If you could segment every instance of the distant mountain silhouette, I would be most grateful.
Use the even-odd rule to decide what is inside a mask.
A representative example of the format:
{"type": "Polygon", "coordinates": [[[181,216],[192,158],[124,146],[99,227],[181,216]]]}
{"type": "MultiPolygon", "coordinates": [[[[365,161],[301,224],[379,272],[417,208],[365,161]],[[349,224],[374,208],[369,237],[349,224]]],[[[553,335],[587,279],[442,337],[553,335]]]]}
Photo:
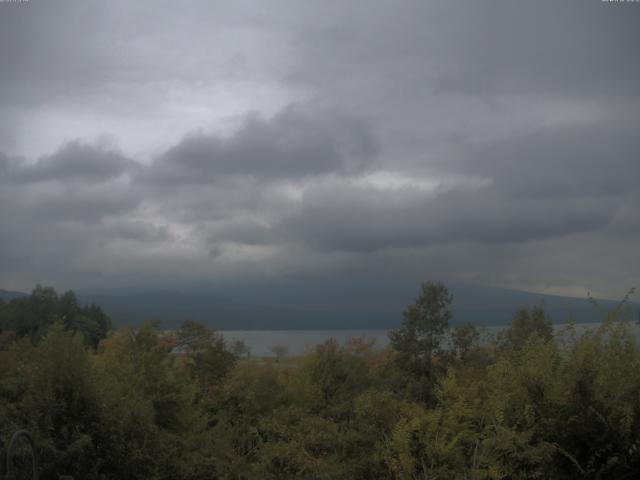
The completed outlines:
{"type": "Polygon", "coordinates": [[[147,321],[158,322],[162,328],[174,328],[187,319],[193,319],[207,324],[218,330],[229,329],[312,329],[325,322],[332,328],[339,328],[337,324],[321,312],[313,312],[288,308],[247,305],[215,297],[174,291],[158,290],[125,295],[85,294],[78,295],[82,303],[95,303],[101,306],[115,324],[139,324],[147,321]]]}
{"type": "MultiPolygon", "coordinates": [[[[374,291],[368,296],[366,290],[350,293],[348,287],[333,295],[313,284],[309,289],[317,294],[302,291],[305,287],[298,286],[294,292],[291,288],[264,287],[268,294],[257,288],[229,292],[242,301],[202,293],[196,294],[170,290],[160,290],[123,294],[79,294],[80,301],[97,303],[108,313],[116,324],[137,324],[147,321],[158,321],[165,328],[173,328],[186,319],[193,319],[206,323],[219,330],[240,329],[375,329],[395,328],[401,323],[403,309],[411,303],[417,288],[396,294],[391,290],[385,298],[383,291],[374,291]]],[[[604,314],[584,299],[527,292],[468,284],[456,284],[449,287],[454,296],[453,308],[454,318],[452,324],[458,324],[468,321],[480,325],[504,325],[510,322],[518,308],[542,303],[555,322],[564,323],[572,317],[579,322],[598,322],[604,314]]],[[[618,301],[602,300],[598,302],[603,311],[614,309],[618,301]]],[[[630,303],[631,314],[636,318],[640,307],[639,303],[630,303]]]]}
{"type": "MultiPolygon", "coordinates": [[[[189,318],[205,323],[218,330],[350,329],[384,329],[397,327],[401,322],[403,309],[412,302],[418,288],[400,290],[397,285],[393,287],[359,288],[356,284],[351,291],[345,286],[333,290],[317,285],[291,287],[278,285],[261,288],[257,287],[245,290],[225,291],[225,297],[199,293],[190,293],[174,290],[137,290],[130,293],[78,292],[79,301],[83,304],[96,303],[109,315],[115,325],[137,325],[147,322],[157,322],[161,328],[172,329],[189,318]],[[230,292],[237,299],[229,300],[230,292]]],[[[453,325],[468,321],[478,325],[504,325],[510,322],[518,308],[542,304],[556,323],[563,323],[573,318],[578,322],[596,322],[602,320],[603,312],[614,308],[619,302],[608,300],[599,301],[601,312],[584,299],[535,293],[469,284],[453,284],[449,287],[454,296],[453,309],[453,325]]],[[[0,297],[6,301],[26,294],[19,292],[0,290],[0,297]]],[[[638,318],[640,304],[633,302],[628,305],[632,318],[638,318]]]]}
{"type": "Polygon", "coordinates": [[[18,298],[28,296],[28,294],[21,292],[16,291],[12,291],[0,289],[0,298],[4,301],[9,301],[15,298],[18,298]]]}

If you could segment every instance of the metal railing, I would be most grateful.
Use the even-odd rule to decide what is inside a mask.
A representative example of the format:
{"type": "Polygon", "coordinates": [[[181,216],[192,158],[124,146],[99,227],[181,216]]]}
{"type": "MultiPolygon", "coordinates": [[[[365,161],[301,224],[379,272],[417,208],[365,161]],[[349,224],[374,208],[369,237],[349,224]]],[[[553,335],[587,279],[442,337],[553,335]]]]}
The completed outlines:
{"type": "Polygon", "coordinates": [[[14,465],[14,459],[16,447],[19,440],[22,437],[26,439],[30,447],[32,462],[32,480],[38,480],[39,476],[39,459],[32,436],[27,430],[18,430],[11,436],[6,453],[6,459],[4,475],[4,480],[14,480],[16,477],[16,473],[14,465]]]}
{"type": "MultiPolygon", "coordinates": [[[[2,458],[2,443],[0,440],[0,480],[15,480],[17,477],[17,472],[14,463],[14,459],[18,442],[21,437],[27,440],[30,450],[32,462],[31,461],[32,471],[32,480],[38,480],[40,472],[39,458],[32,434],[26,430],[18,430],[12,435],[7,448],[5,458],[2,458]]],[[[62,475],[58,475],[59,480],[74,480],[72,476],[62,475]]]]}

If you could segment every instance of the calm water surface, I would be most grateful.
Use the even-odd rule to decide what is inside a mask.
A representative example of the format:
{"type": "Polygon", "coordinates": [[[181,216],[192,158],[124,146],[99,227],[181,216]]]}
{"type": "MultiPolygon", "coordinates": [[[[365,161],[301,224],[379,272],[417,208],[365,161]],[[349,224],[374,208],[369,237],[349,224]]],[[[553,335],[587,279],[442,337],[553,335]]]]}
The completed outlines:
{"type": "MultiPolygon", "coordinates": [[[[374,339],[376,347],[383,348],[389,344],[388,330],[274,330],[220,331],[227,341],[231,342],[237,340],[243,340],[253,356],[270,356],[274,355],[271,349],[275,346],[285,346],[289,355],[301,355],[316,345],[334,337],[340,344],[344,344],[351,338],[374,339]]],[[[484,340],[487,341],[498,333],[504,326],[485,327],[484,340]]],[[[598,323],[579,323],[575,325],[577,333],[596,327],[598,323]]],[[[563,330],[567,325],[559,324],[554,326],[557,332],[563,330]]],[[[640,338],[640,327],[634,323],[633,328],[636,334],[640,338]]]]}

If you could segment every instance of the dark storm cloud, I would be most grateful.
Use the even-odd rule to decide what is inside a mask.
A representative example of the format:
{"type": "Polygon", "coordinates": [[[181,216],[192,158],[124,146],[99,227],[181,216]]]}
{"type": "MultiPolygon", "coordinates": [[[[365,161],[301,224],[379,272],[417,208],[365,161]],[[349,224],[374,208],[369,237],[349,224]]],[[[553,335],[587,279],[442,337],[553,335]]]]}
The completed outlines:
{"type": "Polygon", "coordinates": [[[229,175],[246,175],[262,178],[272,178],[303,177],[309,175],[331,173],[353,173],[369,166],[372,158],[377,152],[377,141],[365,122],[333,113],[321,114],[306,112],[294,107],[290,107],[267,120],[255,115],[247,116],[241,128],[228,138],[223,138],[217,135],[198,133],[187,136],[177,145],[171,148],[153,163],[142,175],[143,180],[154,183],[168,183],[174,185],[208,183],[229,175]]]}
{"type": "Polygon", "coordinates": [[[389,190],[358,186],[348,182],[307,188],[299,209],[272,223],[229,224],[215,235],[217,239],[249,244],[269,244],[295,241],[326,251],[366,252],[381,249],[459,242],[478,242],[492,244],[527,242],[579,233],[593,232],[606,228],[614,218],[622,217],[633,223],[634,198],[640,190],[637,180],[640,176],[639,147],[635,116],[622,119],[608,116],[582,125],[547,127],[498,142],[485,149],[468,153],[452,164],[440,164],[440,170],[475,175],[490,182],[481,188],[465,185],[441,193],[411,188],[389,190]]]}
{"type": "Polygon", "coordinates": [[[417,192],[382,192],[371,189],[335,189],[311,193],[300,211],[276,227],[277,234],[306,243],[322,250],[371,251],[380,249],[462,242],[497,244],[531,241],[573,233],[595,230],[606,225],[612,220],[616,206],[615,202],[588,198],[558,199],[540,198],[518,198],[504,195],[489,186],[474,190],[458,189],[436,195],[417,192]]]}
{"type": "Polygon", "coordinates": [[[164,224],[159,226],[147,221],[119,219],[104,225],[102,233],[107,235],[108,237],[139,242],[147,244],[157,242],[168,241],[173,238],[168,227],[164,224]]]}
{"type": "Polygon", "coordinates": [[[22,157],[0,154],[0,217],[3,221],[0,236],[0,274],[4,280],[19,282],[35,273],[44,281],[55,283],[55,276],[66,276],[68,272],[84,268],[83,264],[104,254],[107,243],[123,235],[104,224],[113,218],[130,215],[140,204],[141,196],[129,186],[126,177],[135,167],[135,163],[116,150],[79,140],[64,143],[51,154],[41,156],[33,161],[22,157]]]}
{"type": "Polygon", "coordinates": [[[0,181],[8,179],[9,176],[16,167],[20,165],[21,159],[10,156],[0,152],[0,181]]]}
{"type": "Polygon", "coordinates": [[[74,141],[66,144],[52,155],[42,157],[33,165],[14,166],[14,170],[9,173],[12,180],[25,183],[56,180],[58,181],[77,180],[85,182],[102,182],[122,174],[134,168],[135,163],[116,152],[74,141]]]}
{"type": "Polygon", "coordinates": [[[219,226],[208,229],[206,235],[207,241],[213,244],[223,242],[233,242],[245,245],[270,245],[277,241],[271,228],[263,222],[259,222],[254,219],[246,218],[234,218],[223,221],[219,226]]]}
{"type": "Polygon", "coordinates": [[[64,221],[81,222],[100,222],[105,216],[123,215],[132,211],[140,202],[139,197],[132,191],[128,189],[122,191],[114,188],[102,190],[76,190],[60,191],[45,195],[31,205],[30,211],[34,220],[46,222],[64,221]]]}
{"type": "Polygon", "coordinates": [[[344,277],[369,270],[420,277],[423,266],[461,278],[505,284],[606,285],[639,279],[629,266],[638,264],[639,200],[640,12],[639,4],[589,1],[360,2],[209,2],[195,0],[178,6],[172,1],[50,2],[34,0],[20,4],[0,3],[0,221],[0,281],[26,285],[51,278],[56,284],[80,280],[108,284],[114,276],[125,284],[182,272],[193,279],[303,270],[344,277]],[[105,133],[116,138],[117,150],[91,141],[105,133]]]}
{"type": "Polygon", "coordinates": [[[468,166],[468,171],[490,172],[503,188],[513,195],[543,197],[548,196],[561,197],[583,195],[596,196],[620,196],[630,191],[637,191],[639,187],[637,180],[640,176],[640,140],[637,127],[640,123],[640,115],[625,122],[610,121],[579,127],[554,127],[526,134],[519,138],[510,138],[480,153],[476,161],[468,166]]]}
{"type": "MultiPolygon", "coordinates": [[[[8,230],[31,223],[50,226],[58,222],[78,222],[98,224],[106,217],[126,215],[134,210],[142,200],[140,194],[130,187],[126,176],[136,170],[136,164],[119,153],[105,148],[77,142],[64,143],[54,154],[42,156],[34,163],[28,163],[24,158],[14,157],[0,154],[0,200],[4,203],[5,214],[10,210],[12,214],[3,227],[8,230]]],[[[42,238],[47,239],[46,232],[42,238]]]]}
{"type": "MultiPolygon", "coordinates": [[[[139,206],[142,199],[140,195],[126,184],[114,183],[86,186],[67,181],[48,185],[45,189],[38,186],[38,184],[32,185],[1,183],[0,199],[2,203],[3,227],[4,231],[20,230],[31,224],[49,227],[57,223],[72,223],[101,224],[105,218],[130,214],[139,206]]],[[[41,241],[47,241],[46,232],[41,241]]]]}

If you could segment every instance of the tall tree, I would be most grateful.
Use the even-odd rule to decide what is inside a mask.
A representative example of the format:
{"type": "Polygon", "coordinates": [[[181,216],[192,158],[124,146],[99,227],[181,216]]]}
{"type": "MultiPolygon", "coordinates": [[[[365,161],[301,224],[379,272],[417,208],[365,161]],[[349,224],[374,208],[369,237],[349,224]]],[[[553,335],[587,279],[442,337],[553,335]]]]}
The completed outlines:
{"type": "Polygon", "coordinates": [[[457,357],[462,361],[466,360],[470,352],[477,344],[480,339],[481,330],[473,324],[468,322],[453,328],[451,335],[451,340],[453,349],[457,357]]]}
{"type": "Polygon", "coordinates": [[[552,321],[546,313],[542,305],[537,305],[530,310],[526,308],[519,309],[512,321],[510,327],[501,334],[500,342],[503,349],[509,349],[516,350],[521,349],[530,337],[535,334],[545,340],[550,340],[553,336],[553,325],[552,321]]]}
{"type": "Polygon", "coordinates": [[[389,333],[391,345],[396,353],[397,364],[411,376],[415,381],[412,386],[415,395],[422,400],[428,400],[433,398],[433,385],[435,377],[433,357],[441,351],[441,343],[452,316],[450,306],[454,298],[442,282],[431,281],[423,283],[420,293],[413,304],[407,307],[403,314],[404,319],[400,328],[389,333]]]}
{"type": "Polygon", "coordinates": [[[211,386],[221,381],[234,366],[237,359],[235,354],[229,350],[223,337],[202,324],[192,320],[186,320],[177,332],[177,347],[186,353],[187,365],[190,372],[199,381],[202,391],[206,392],[211,386]]]}

